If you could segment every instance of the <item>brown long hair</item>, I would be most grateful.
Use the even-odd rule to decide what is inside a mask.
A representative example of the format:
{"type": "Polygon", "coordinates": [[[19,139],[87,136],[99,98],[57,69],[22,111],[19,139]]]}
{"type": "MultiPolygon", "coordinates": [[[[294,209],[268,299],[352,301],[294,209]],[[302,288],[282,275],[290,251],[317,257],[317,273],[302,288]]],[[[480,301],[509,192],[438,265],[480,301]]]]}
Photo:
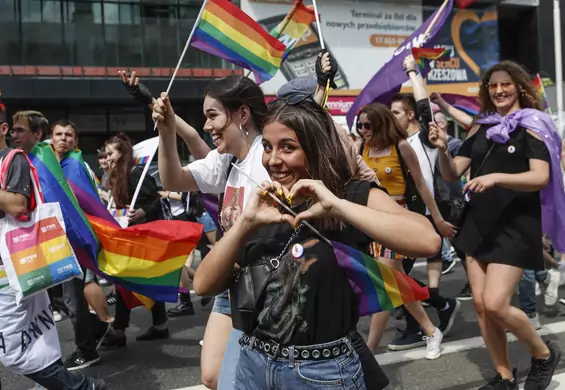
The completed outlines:
{"type": "MultiPolygon", "coordinates": [[[[346,154],[331,116],[321,107],[313,101],[307,99],[294,105],[286,104],[282,99],[269,106],[269,111],[265,121],[265,125],[273,122],[277,122],[291,129],[295,132],[301,147],[306,155],[308,163],[308,171],[312,179],[322,181],[327,188],[338,197],[343,198],[346,186],[351,179],[353,175],[349,166],[346,154]]],[[[320,222],[323,229],[337,230],[341,225],[340,221],[326,217],[320,222]]]]}
{"type": "Polygon", "coordinates": [[[482,78],[479,91],[479,95],[480,111],[479,115],[495,113],[496,109],[490,97],[488,89],[488,85],[490,78],[495,71],[503,71],[509,74],[517,90],[520,108],[531,108],[541,110],[541,99],[537,92],[527,71],[520,65],[512,61],[506,60],[493,66],[485,72],[482,78]]]}
{"type": "Polygon", "coordinates": [[[114,145],[117,150],[121,153],[121,156],[116,164],[116,167],[110,173],[109,187],[112,191],[113,197],[116,203],[116,208],[123,208],[130,202],[129,197],[128,190],[131,173],[134,165],[133,152],[133,148],[131,140],[128,136],[123,133],[119,133],[119,134],[109,139],[106,143],[106,145],[114,145]]]}
{"type": "Polygon", "coordinates": [[[364,107],[360,110],[358,118],[361,114],[365,113],[371,125],[372,133],[370,140],[366,143],[368,147],[386,148],[390,146],[398,144],[402,140],[408,138],[408,135],[389,108],[381,103],[373,103],[364,107]]]}

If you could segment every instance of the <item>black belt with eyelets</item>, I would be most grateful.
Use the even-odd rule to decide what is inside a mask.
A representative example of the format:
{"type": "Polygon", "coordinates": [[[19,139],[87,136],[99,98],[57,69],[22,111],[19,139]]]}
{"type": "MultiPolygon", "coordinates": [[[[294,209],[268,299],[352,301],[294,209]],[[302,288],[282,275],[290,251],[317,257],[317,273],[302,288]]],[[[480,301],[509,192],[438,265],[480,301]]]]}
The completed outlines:
{"type": "Polygon", "coordinates": [[[330,344],[335,344],[330,347],[325,348],[323,344],[310,346],[296,346],[292,347],[286,346],[281,346],[277,343],[273,341],[266,341],[244,334],[239,340],[240,345],[244,346],[248,346],[252,349],[256,349],[273,358],[289,359],[290,350],[294,349],[294,360],[322,360],[333,359],[349,353],[353,351],[352,347],[346,343],[342,341],[338,343],[327,343],[330,344]]]}

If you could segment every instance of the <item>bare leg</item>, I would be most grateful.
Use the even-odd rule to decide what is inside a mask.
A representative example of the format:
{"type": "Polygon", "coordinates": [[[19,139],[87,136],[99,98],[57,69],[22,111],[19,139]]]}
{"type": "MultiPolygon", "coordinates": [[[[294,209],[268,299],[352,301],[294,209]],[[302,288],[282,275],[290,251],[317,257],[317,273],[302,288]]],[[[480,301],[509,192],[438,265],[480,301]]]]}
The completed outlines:
{"type": "Polygon", "coordinates": [[[428,287],[431,288],[438,288],[440,283],[441,275],[443,268],[443,263],[442,261],[439,261],[435,262],[429,262],[427,265],[428,283],[428,287]]]}
{"type": "Polygon", "coordinates": [[[372,353],[376,353],[379,344],[383,334],[386,329],[389,322],[390,317],[390,313],[389,311],[377,313],[372,315],[370,325],[369,336],[368,334],[367,345],[372,353]]]}
{"type": "Polygon", "coordinates": [[[473,294],[475,307],[477,314],[479,326],[484,340],[496,370],[504,379],[513,380],[513,375],[511,365],[509,359],[507,347],[507,338],[505,329],[486,315],[483,298],[486,286],[486,266],[470,256],[466,254],[467,270],[467,274],[473,294]]]}
{"type": "Polygon", "coordinates": [[[101,321],[105,322],[110,323],[114,321],[114,319],[109,312],[106,297],[100,286],[94,282],[90,282],[84,286],[84,295],[87,302],[93,309],[99,317],[101,321]]]}
{"type": "Polygon", "coordinates": [[[507,329],[528,347],[532,356],[536,358],[547,358],[550,354],[550,350],[535,330],[529,321],[526,314],[521,310],[511,305],[511,299],[523,273],[523,269],[517,267],[501,264],[489,264],[487,268],[485,290],[483,293],[483,302],[487,316],[495,322],[499,324],[499,329],[507,329]],[[502,279],[506,283],[499,283],[502,279]]]}
{"type": "Polygon", "coordinates": [[[232,322],[231,317],[216,312],[212,312],[208,320],[205,331],[204,338],[203,348],[201,356],[201,375],[203,384],[208,388],[215,390],[217,386],[223,358],[230,335],[232,327],[232,322]]]}

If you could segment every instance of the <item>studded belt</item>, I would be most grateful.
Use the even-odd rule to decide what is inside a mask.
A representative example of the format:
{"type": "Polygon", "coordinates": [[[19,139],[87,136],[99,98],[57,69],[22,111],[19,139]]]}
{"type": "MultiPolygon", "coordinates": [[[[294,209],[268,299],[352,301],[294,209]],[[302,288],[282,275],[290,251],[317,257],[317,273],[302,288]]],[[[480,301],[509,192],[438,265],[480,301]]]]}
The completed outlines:
{"type": "Polygon", "coordinates": [[[274,359],[280,358],[288,360],[292,352],[295,360],[322,360],[333,359],[348,354],[353,351],[353,346],[342,339],[337,341],[324,344],[308,346],[281,346],[277,343],[273,341],[266,341],[258,339],[254,336],[244,335],[239,339],[240,346],[248,346],[252,349],[256,349],[262,352],[268,356],[274,359]]]}

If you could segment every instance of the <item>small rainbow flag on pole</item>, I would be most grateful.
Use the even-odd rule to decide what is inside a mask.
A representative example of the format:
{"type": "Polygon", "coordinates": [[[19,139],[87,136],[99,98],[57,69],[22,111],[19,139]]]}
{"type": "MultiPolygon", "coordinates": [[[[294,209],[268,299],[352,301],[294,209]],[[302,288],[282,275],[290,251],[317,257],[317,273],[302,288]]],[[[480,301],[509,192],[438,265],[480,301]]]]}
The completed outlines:
{"type": "Polygon", "coordinates": [[[417,64],[421,72],[424,72],[426,68],[428,68],[431,61],[437,61],[435,60],[445,61],[450,59],[449,50],[445,48],[412,48],[412,53],[417,64]]]}
{"type": "Polygon", "coordinates": [[[538,95],[542,102],[544,110],[548,110],[551,111],[549,102],[547,98],[547,97],[541,76],[537,74],[533,81],[533,84],[538,94],[538,95]]]}
{"type": "Polygon", "coordinates": [[[292,49],[310,28],[310,24],[315,21],[315,15],[313,6],[306,6],[303,4],[303,0],[296,0],[294,6],[281,23],[274,28],[271,32],[271,35],[277,38],[287,47],[283,57],[283,62],[292,49]]]}
{"type": "Polygon", "coordinates": [[[425,300],[429,298],[428,289],[417,284],[412,278],[381,263],[373,258],[339,242],[331,241],[339,265],[345,272],[358,299],[359,316],[364,316],[375,313],[392,310],[408,302],[425,300]]]}
{"type": "Polygon", "coordinates": [[[205,4],[201,19],[199,20],[190,45],[252,71],[258,84],[271,79],[279,69],[287,46],[271,35],[253,19],[235,5],[226,0],[208,0],[205,4]]]}

